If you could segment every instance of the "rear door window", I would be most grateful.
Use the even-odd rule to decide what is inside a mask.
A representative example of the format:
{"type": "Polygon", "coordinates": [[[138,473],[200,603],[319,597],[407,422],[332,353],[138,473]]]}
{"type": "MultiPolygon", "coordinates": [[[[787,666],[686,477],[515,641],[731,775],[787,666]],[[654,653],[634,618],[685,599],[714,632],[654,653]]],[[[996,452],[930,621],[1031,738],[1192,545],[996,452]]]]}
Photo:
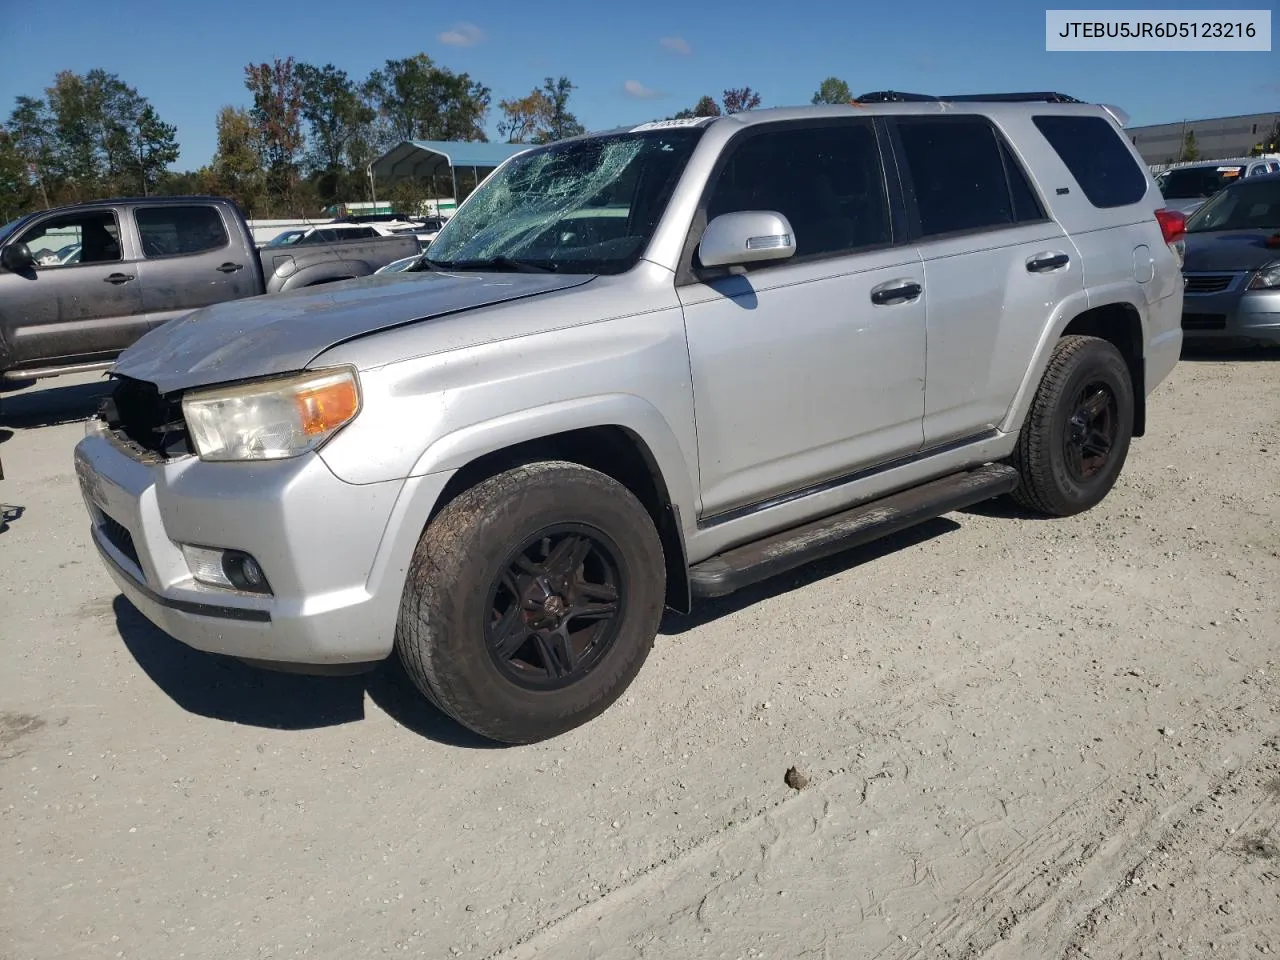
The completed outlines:
{"type": "Polygon", "coordinates": [[[894,121],[907,175],[912,189],[922,236],[929,237],[996,228],[1045,219],[1043,209],[1020,164],[994,126],[986,118],[976,117],[908,117],[894,121]]]}
{"type": "Polygon", "coordinates": [[[1040,115],[1033,118],[1034,123],[1063,161],[1092,205],[1099,208],[1113,208],[1137,203],[1146,195],[1147,178],[1111,122],[1101,117],[1068,115],[1040,115]]]}
{"type": "Polygon", "coordinates": [[[205,205],[164,205],[134,210],[144,257],[149,259],[200,254],[227,246],[229,239],[220,215],[214,207],[205,205]]]}

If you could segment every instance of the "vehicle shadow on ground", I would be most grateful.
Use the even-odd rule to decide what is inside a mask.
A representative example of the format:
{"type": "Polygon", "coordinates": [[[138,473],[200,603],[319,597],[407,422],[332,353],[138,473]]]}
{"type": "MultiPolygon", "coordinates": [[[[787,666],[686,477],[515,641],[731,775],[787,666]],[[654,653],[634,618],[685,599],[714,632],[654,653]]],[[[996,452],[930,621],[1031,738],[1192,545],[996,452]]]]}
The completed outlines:
{"type": "Polygon", "coordinates": [[[661,635],[676,636],[766,600],[818,582],[832,576],[960,529],[962,525],[944,516],[921,523],[902,532],[806,565],[796,570],[742,589],[726,597],[695,601],[692,613],[685,615],[668,611],[664,617],[659,631],[661,635]]]}
{"type": "Polygon", "coordinates": [[[149,622],[122,594],[113,602],[117,628],[129,652],[152,681],[180,707],[196,715],[243,725],[288,730],[305,730],[350,723],[365,719],[365,694],[397,722],[419,735],[446,745],[473,749],[496,748],[503,746],[476,736],[429,704],[415,688],[396,658],[390,658],[371,673],[347,677],[315,677],[276,672],[248,666],[235,659],[197,651],[175,640],[149,622]]]}
{"type": "Polygon", "coordinates": [[[100,401],[110,389],[110,383],[104,380],[92,382],[50,387],[17,393],[0,392],[0,425],[19,428],[33,428],[51,426],[85,420],[94,415],[100,401]]]}
{"type": "MultiPolygon", "coordinates": [[[[172,638],[148,621],[122,594],[112,602],[117,629],[127,649],[148,677],[181,708],[196,715],[243,725],[286,730],[306,730],[357,722],[365,718],[365,696],[411,732],[446,745],[474,749],[499,749],[503,746],[475,735],[429,704],[414,686],[396,657],[391,657],[371,673],[347,677],[318,677],[276,672],[248,666],[232,658],[197,651],[172,638]]],[[[691,615],[666,614],[660,628],[661,635],[678,635],[746,607],[961,528],[954,520],[939,518],[898,534],[809,565],[726,597],[697,603],[691,615]]]]}
{"type": "Polygon", "coordinates": [[[1181,362],[1239,362],[1280,361],[1280,347],[1227,345],[1184,344],[1180,358],[1181,362]]]}

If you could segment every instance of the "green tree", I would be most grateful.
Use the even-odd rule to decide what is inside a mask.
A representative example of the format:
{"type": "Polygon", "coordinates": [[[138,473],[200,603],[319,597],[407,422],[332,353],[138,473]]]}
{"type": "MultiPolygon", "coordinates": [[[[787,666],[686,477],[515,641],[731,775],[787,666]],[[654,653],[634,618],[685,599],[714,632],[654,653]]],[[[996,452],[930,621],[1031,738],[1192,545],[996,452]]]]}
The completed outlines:
{"type": "Polygon", "coordinates": [[[178,159],[180,149],[176,139],[176,127],[161,120],[152,106],[148,102],[139,114],[134,125],[134,141],[136,161],[134,169],[146,195],[160,183],[170,165],[178,159]]]}
{"type": "Polygon", "coordinates": [[[546,102],[546,113],[542,123],[533,138],[534,143],[548,143],[580,135],[586,130],[567,106],[569,97],[576,86],[565,76],[554,78],[547,76],[541,92],[546,102]]]}
{"type": "Polygon", "coordinates": [[[484,125],[491,98],[491,89],[471,79],[467,73],[457,73],[438,66],[423,52],[412,57],[386,61],[384,67],[371,75],[365,86],[370,98],[377,106],[383,129],[382,136],[391,141],[413,139],[487,141],[484,125]]]}
{"type": "Polygon", "coordinates": [[[6,222],[37,206],[37,193],[25,158],[18,148],[16,139],[6,130],[0,128],[0,222],[6,222]]]}
{"type": "Polygon", "coordinates": [[[704,95],[697,102],[692,109],[684,109],[676,113],[673,119],[685,119],[701,117],[711,117],[720,116],[722,112],[720,107],[713,97],[704,95]]]}
{"type": "Polygon", "coordinates": [[[722,100],[724,115],[730,115],[755,109],[761,105],[761,96],[749,87],[725,89],[722,100]]]}
{"type": "Polygon", "coordinates": [[[294,59],[290,57],[282,60],[278,58],[271,63],[250,64],[245,67],[245,85],[254,98],[250,112],[255,126],[258,150],[267,175],[266,187],[273,202],[284,207],[292,205],[298,181],[301,154],[304,144],[302,125],[302,94],[301,83],[294,59]]]}
{"type": "Polygon", "coordinates": [[[107,148],[103,114],[104,96],[101,71],[92,71],[84,76],[68,71],[61,71],[55,77],[54,83],[46,90],[48,107],[53,120],[54,144],[50,165],[55,177],[63,182],[73,200],[87,200],[105,191],[107,148]]]}
{"type": "Polygon", "coordinates": [[[1274,125],[1269,134],[1265,137],[1251,149],[1250,156],[1258,156],[1280,152],[1280,121],[1277,121],[1274,125]]]}
{"type": "Polygon", "coordinates": [[[845,81],[834,76],[830,76],[823,80],[812,98],[811,103],[815,105],[822,104],[847,104],[854,99],[849,87],[845,81]]]}
{"type": "Polygon", "coordinates": [[[49,192],[56,193],[58,184],[48,182],[54,176],[53,159],[56,146],[56,137],[53,130],[54,123],[51,113],[43,100],[26,96],[17,96],[6,130],[14,151],[25,165],[38,190],[45,207],[49,206],[49,192]]]}
{"type": "Polygon", "coordinates": [[[1199,157],[1199,153],[1194,131],[1189,129],[1186,133],[1180,158],[1181,161],[1196,161],[1199,157]]]}
{"type": "Polygon", "coordinates": [[[310,152],[307,160],[311,168],[318,171],[337,171],[349,162],[350,147],[354,144],[358,147],[368,135],[376,114],[346,72],[330,64],[320,67],[301,62],[296,68],[301,94],[301,112],[309,128],[310,152]]]}
{"type": "Polygon", "coordinates": [[[252,215],[261,215],[268,212],[266,208],[266,190],[262,158],[259,148],[260,137],[256,120],[248,111],[230,106],[224,106],[217,115],[217,148],[211,167],[201,172],[210,192],[234,198],[243,210],[252,215]]]}

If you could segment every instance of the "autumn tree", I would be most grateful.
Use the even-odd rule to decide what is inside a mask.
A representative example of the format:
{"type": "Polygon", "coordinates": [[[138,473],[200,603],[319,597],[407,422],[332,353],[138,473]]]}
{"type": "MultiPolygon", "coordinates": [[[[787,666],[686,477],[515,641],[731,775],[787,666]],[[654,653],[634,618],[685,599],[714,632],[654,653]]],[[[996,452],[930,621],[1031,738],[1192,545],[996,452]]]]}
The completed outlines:
{"type": "Polygon", "coordinates": [[[438,66],[426,54],[420,53],[412,57],[386,61],[384,67],[371,75],[364,88],[376,106],[389,140],[423,139],[427,140],[486,141],[484,125],[491,99],[491,89],[471,79],[467,73],[457,73],[438,66]]]}
{"type": "Polygon", "coordinates": [[[267,173],[266,189],[274,202],[288,206],[292,204],[297,185],[301,154],[304,144],[302,124],[302,87],[295,61],[291,56],[283,60],[278,58],[272,63],[249,64],[245,69],[245,84],[254,99],[250,113],[256,129],[257,149],[267,173]]]}
{"type": "Polygon", "coordinates": [[[742,88],[732,88],[724,90],[722,100],[724,115],[730,115],[755,109],[761,105],[761,96],[749,87],[742,88]]]}
{"type": "Polygon", "coordinates": [[[510,143],[526,143],[537,132],[539,125],[547,115],[549,105],[545,94],[540,90],[535,89],[525,97],[499,101],[499,108],[504,117],[497,125],[498,133],[510,143]]]}
{"type": "Polygon", "coordinates": [[[854,98],[847,83],[844,80],[831,76],[823,80],[811,99],[811,103],[815,105],[823,104],[838,105],[849,104],[854,98]]]}

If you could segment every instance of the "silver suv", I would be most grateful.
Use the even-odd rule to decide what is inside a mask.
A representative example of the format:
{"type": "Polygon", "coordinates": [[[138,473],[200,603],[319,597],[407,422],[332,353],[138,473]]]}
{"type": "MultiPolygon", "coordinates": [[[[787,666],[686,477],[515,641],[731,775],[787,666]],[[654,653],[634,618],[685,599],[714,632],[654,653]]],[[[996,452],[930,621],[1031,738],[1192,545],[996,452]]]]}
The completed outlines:
{"type": "Polygon", "coordinates": [[[460,207],[414,270],[209,308],[155,329],[125,353],[112,372],[118,385],[74,454],[96,545],[121,591],[153,622],[193,648],[310,671],[362,669],[397,652],[421,693],[466,726],[496,741],[528,742],[557,735],[598,715],[628,686],[649,654],[662,615],[927,519],[1005,493],[1035,512],[1061,517],[1091,508],[1109,492],[1145,419],[1145,398],[1173,369],[1181,348],[1180,216],[1160,210],[1160,193],[1120,130],[1119,111],[1048,94],[939,99],[880,93],[850,106],[770,110],[719,118],[655,123],[532,149],[508,160],[460,207]]]}

